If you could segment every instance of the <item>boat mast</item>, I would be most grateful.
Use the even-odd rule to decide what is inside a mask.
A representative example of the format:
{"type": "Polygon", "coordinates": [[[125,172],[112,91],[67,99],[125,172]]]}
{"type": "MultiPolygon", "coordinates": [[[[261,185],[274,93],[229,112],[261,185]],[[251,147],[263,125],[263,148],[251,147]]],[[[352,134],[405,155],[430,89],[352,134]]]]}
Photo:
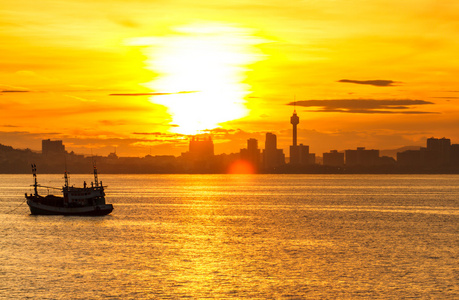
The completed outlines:
{"type": "Polygon", "coordinates": [[[97,170],[95,162],[93,163],[94,171],[94,178],[95,186],[97,187],[99,186],[98,177],[97,170]]]}
{"type": "Polygon", "coordinates": [[[30,165],[32,166],[32,171],[34,179],[34,190],[35,196],[38,196],[38,192],[37,187],[38,187],[36,171],[36,165],[34,164],[30,165]]]}
{"type": "Polygon", "coordinates": [[[68,189],[69,185],[69,183],[67,171],[64,171],[64,174],[65,184],[64,188],[68,189]]]}

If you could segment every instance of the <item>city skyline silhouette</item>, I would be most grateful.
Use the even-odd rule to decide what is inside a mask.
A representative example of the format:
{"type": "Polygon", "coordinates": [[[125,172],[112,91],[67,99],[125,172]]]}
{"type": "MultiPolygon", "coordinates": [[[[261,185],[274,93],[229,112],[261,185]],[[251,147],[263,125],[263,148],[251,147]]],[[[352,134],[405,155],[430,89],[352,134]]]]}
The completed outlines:
{"type": "Polygon", "coordinates": [[[0,11],[0,285],[0,299],[424,299],[459,299],[458,247],[459,233],[459,39],[459,0],[379,0],[303,0],[299,1],[263,0],[170,0],[164,1],[142,0],[3,0],[0,11]]]}
{"type": "MultiPolygon", "coordinates": [[[[397,152],[395,157],[380,155],[380,149],[367,149],[363,147],[341,151],[333,150],[324,153],[320,156],[309,152],[309,145],[298,144],[297,138],[293,129],[290,156],[285,155],[283,149],[277,148],[277,136],[272,133],[266,133],[264,149],[260,148],[258,140],[253,138],[247,139],[247,148],[241,148],[238,153],[224,153],[216,155],[214,151],[214,145],[210,135],[192,136],[189,141],[189,149],[179,156],[167,155],[150,155],[135,157],[121,157],[117,155],[116,150],[107,156],[77,154],[66,150],[62,140],[42,140],[42,152],[16,149],[10,146],[0,145],[0,173],[24,173],[28,165],[39,163],[45,172],[56,173],[62,172],[63,168],[68,169],[78,173],[87,171],[91,162],[98,162],[107,173],[446,173],[459,173],[459,144],[452,144],[450,139],[444,138],[428,138],[425,146],[414,149],[410,147],[404,148],[397,152]]],[[[294,111],[292,123],[294,129],[299,123],[299,119],[294,111]]]]}
{"type": "Polygon", "coordinates": [[[116,147],[120,156],[157,155],[179,155],[188,149],[188,136],[204,133],[212,134],[216,153],[233,153],[244,147],[247,139],[252,138],[262,141],[267,131],[276,134],[278,146],[289,156],[291,127],[285,120],[294,106],[302,121],[297,133],[298,139],[314,153],[365,147],[369,149],[395,149],[407,146],[423,146],[429,137],[446,137],[459,141],[457,72],[459,68],[456,58],[459,48],[454,38],[457,32],[457,5],[450,1],[442,2],[424,1],[421,5],[390,0],[381,3],[365,2],[308,1],[285,3],[276,0],[266,4],[239,6],[226,0],[216,4],[202,3],[196,6],[172,0],[158,8],[155,2],[130,2],[110,7],[108,15],[101,14],[106,1],[81,2],[69,0],[58,6],[45,0],[38,10],[33,0],[4,3],[0,36],[5,42],[0,47],[2,51],[0,77],[0,143],[18,148],[39,150],[43,139],[64,140],[68,149],[77,153],[107,155],[116,147]],[[152,18],[143,11],[174,11],[152,18]],[[68,5],[74,13],[69,15],[68,5]]]}

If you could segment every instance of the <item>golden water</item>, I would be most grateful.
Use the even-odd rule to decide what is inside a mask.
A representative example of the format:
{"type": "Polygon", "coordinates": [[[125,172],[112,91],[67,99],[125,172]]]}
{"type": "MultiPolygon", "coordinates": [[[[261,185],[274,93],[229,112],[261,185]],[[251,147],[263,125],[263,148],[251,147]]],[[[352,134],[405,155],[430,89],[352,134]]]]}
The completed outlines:
{"type": "MultiPolygon", "coordinates": [[[[24,192],[30,192],[31,175],[0,175],[0,299],[195,299],[212,298],[237,299],[459,299],[459,176],[451,175],[166,175],[102,175],[103,184],[107,186],[107,201],[116,207],[110,216],[101,217],[31,216],[23,199],[24,192]]],[[[62,175],[38,175],[42,185],[62,185],[62,175]]],[[[80,185],[91,180],[89,176],[73,175],[71,184],[80,185]]]]}

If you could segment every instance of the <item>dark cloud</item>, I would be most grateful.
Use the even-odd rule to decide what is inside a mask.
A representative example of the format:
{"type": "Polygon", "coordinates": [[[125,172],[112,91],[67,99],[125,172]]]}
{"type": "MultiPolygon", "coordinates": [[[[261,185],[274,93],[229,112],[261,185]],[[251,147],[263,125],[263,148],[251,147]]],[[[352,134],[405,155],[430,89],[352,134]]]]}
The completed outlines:
{"type": "Polygon", "coordinates": [[[24,93],[29,92],[31,91],[25,90],[2,90],[1,93],[24,93]]]}
{"type": "MultiPolygon", "coordinates": [[[[216,136],[220,136],[224,134],[232,134],[236,132],[238,130],[232,129],[214,128],[216,129],[210,129],[202,130],[202,135],[211,134],[215,137],[216,136]]],[[[171,134],[172,133],[152,132],[134,132],[131,134],[138,135],[151,136],[172,137],[178,137],[191,136],[189,135],[175,133],[171,134]]],[[[167,125],[170,126],[177,126],[175,125],[167,125]]]]}
{"type": "Polygon", "coordinates": [[[152,135],[156,136],[159,135],[163,135],[163,133],[159,132],[134,132],[131,134],[138,135],[152,135]]]}
{"type": "Polygon", "coordinates": [[[183,91],[179,92],[169,93],[161,92],[143,93],[122,93],[108,94],[111,96],[156,96],[165,95],[182,94],[195,93],[198,91],[183,91]]]}
{"type": "Polygon", "coordinates": [[[350,83],[366,85],[371,85],[381,87],[394,86],[395,83],[401,83],[390,80],[364,80],[366,81],[356,80],[342,79],[337,82],[346,83],[350,83]]]}
{"type": "Polygon", "coordinates": [[[380,110],[367,110],[361,109],[363,110],[354,109],[356,110],[342,109],[323,109],[318,111],[313,111],[316,112],[335,112],[350,113],[371,114],[436,114],[436,112],[418,111],[400,111],[380,110]]]}
{"type": "Polygon", "coordinates": [[[421,100],[399,99],[384,100],[364,99],[337,99],[333,100],[304,100],[288,103],[288,105],[294,105],[304,107],[315,107],[320,109],[315,112],[333,112],[374,114],[433,114],[436,112],[416,111],[409,110],[413,106],[435,104],[432,102],[421,100]]]}
{"type": "Polygon", "coordinates": [[[178,137],[186,136],[188,135],[176,133],[171,133],[153,132],[134,132],[131,134],[138,135],[155,136],[169,136],[169,137],[173,136],[178,137]]]}

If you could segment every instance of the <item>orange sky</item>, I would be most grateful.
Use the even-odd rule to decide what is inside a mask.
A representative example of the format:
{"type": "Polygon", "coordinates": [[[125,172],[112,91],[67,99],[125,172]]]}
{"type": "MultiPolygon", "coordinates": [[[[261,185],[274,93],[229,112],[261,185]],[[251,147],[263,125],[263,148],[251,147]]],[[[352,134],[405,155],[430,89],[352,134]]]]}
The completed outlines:
{"type": "Polygon", "coordinates": [[[295,97],[300,120],[298,140],[319,156],[332,149],[343,150],[360,146],[379,149],[391,149],[409,145],[424,145],[427,137],[447,137],[459,144],[459,39],[459,2],[454,0],[432,1],[425,0],[407,1],[378,0],[318,1],[191,1],[179,0],[157,1],[81,0],[63,1],[1,0],[0,21],[0,144],[40,150],[42,139],[63,139],[67,149],[78,153],[106,155],[116,149],[120,156],[143,156],[147,154],[178,155],[187,150],[189,134],[211,132],[214,137],[216,154],[236,152],[245,147],[247,138],[258,138],[260,148],[264,148],[264,134],[269,131],[278,135],[278,146],[286,152],[291,140],[290,117],[294,108],[290,105],[295,97]]]}

